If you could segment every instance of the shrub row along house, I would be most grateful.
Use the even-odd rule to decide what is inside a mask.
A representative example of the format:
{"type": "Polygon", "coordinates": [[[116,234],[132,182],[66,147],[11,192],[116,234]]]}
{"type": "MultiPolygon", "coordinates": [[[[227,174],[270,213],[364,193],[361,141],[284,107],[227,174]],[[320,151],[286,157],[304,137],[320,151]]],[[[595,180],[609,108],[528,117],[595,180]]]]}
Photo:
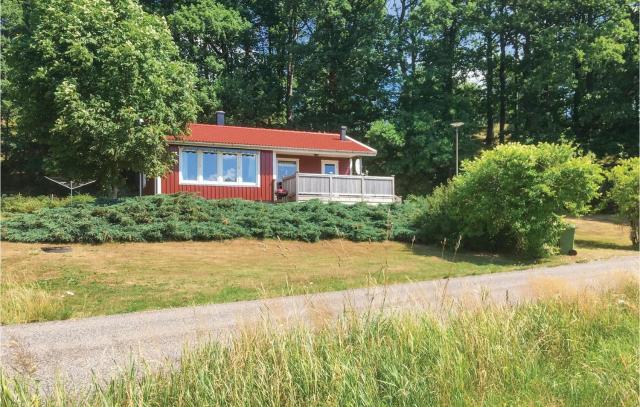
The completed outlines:
{"type": "Polygon", "coordinates": [[[172,170],[164,176],[153,179],[144,179],[143,190],[145,194],[169,194],[179,192],[193,192],[210,199],[237,198],[260,201],[301,201],[312,199],[350,203],[360,202],[375,203],[390,203],[396,200],[393,177],[368,176],[363,174],[362,157],[376,156],[376,150],[348,136],[344,125],[339,133],[324,133],[230,126],[224,125],[224,112],[217,112],[217,125],[191,124],[189,136],[183,138],[169,137],[170,150],[178,155],[177,162],[172,170]]]}

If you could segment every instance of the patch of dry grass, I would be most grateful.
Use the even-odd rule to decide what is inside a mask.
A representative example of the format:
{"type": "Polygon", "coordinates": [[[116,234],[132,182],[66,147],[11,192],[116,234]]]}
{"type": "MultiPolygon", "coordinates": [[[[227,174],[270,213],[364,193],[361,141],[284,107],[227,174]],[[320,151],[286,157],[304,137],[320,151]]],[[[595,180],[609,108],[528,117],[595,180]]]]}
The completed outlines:
{"type": "Polygon", "coordinates": [[[45,290],[37,286],[37,282],[29,281],[20,273],[5,273],[2,277],[2,297],[0,301],[0,320],[3,324],[18,323],[65,319],[70,316],[71,310],[66,307],[63,300],[64,294],[59,295],[45,290]]]}
{"type": "Polygon", "coordinates": [[[553,276],[536,277],[529,280],[529,287],[531,290],[534,298],[538,300],[555,299],[571,301],[589,301],[591,297],[598,296],[602,291],[611,290],[619,290],[625,287],[640,285],[639,274],[612,270],[606,273],[606,278],[599,279],[596,286],[590,285],[582,287],[573,283],[566,278],[553,276]]]}
{"type": "Polygon", "coordinates": [[[585,217],[578,219],[569,219],[570,222],[576,224],[576,246],[584,252],[590,252],[594,250],[620,250],[629,251],[633,249],[630,239],[630,230],[629,226],[620,221],[618,217],[614,215],[599,215],[585,217]]]}

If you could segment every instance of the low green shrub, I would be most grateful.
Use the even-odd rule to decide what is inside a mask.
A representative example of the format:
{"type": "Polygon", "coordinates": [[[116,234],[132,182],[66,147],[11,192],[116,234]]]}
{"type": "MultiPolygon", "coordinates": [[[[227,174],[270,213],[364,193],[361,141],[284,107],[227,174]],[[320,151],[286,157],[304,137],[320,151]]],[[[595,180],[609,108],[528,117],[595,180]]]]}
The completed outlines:
{"type": "Polygon", "coordinates": [[[602,170],[593,160],[591,155],[580,156],[574,146],[554,144],[525,145],[510,143],[482,153],[477,159],[463,162],[463,173],[444,186],[439,187],[426,200],[426,207],[418,222],[420,236],[427,241],[458,240],[462,235],[462,244],[467,247],[494,250],[503,250],[533,257],[543,256],[554,252],[561,232],[564,227],[562,215],[580,215],[589,211],[589,202],[599,195],[598,188],[603,179],[602,170]]]}
{"type": "Polygon", "coordinates": [[[4,222],[2,228],[2,237],[9,241],[32,242],[84,242],[88,243],[146,241],[223,240],[243,237],[266,238],[276,238],[314,242],[323,239],[343,238],[355,241],[411,240],[415,234],[410,218],[418,211],[413,203],[384,206],[369,206],[364,204],[348,205],[312,201],[303,203],[273,204],[239,200],[207,200],[190,194],[177,194],[129,198],[116,201],[75,204],[71,206],[43,209],[35,213],[27,213],[14,216],[4,222]]]}
{"type": "Polygon", "coordinates": [[[620,161],[618,165],[614,167],[608,172],[607,176],[612,185],[608,195],[615,205],[617,209],[619,216],[629,223],[631,228],[630,237],[634,246],[638,246],[640,209],[640,193],[639,189],[640,177],[640,158],[636,157],[620,161]]]}
{"type": "Polygon", "coordinates": [[[94,202],[95,198],[93,196],[85,194],[74,195],[73,197],[66,197],[62,198],[50,196],[25,196],[18,194],[19,195],[7,196],[3,196],[1,202],[1,208],[2,212],[11,214],[16,213],[33,213],[45,208],[54,208],[79,203],[87,203],[94,202]]]}

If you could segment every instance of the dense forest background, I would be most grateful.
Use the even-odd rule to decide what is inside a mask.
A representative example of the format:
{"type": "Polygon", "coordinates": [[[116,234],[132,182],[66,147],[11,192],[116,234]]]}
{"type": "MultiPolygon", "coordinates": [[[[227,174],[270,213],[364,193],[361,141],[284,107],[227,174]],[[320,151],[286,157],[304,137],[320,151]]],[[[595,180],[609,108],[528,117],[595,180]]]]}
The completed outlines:
{"type": "MultiPolygon", "coordinates": [[[[370,173],[396,174],[398,194],[424,194],[453,174],[453,121],[465,121],[461,134],[463,158],[504,141],[568,141],[594,153],[605,162],[638,154],[638,3],[617,0],[500,0],[454,1],[436,0],[276,0],[139,0],[145,11],[166,21],[182,59],[195,66],[198,122],[215,122],[215,110],[226,110],[229,124],[335,131],[347,124],[351,135],[378,148],[379,156],[365,164],[370,173]]],[[[14,107],[10,96],[2,95],[3,175],[20,172],[34,177],[42,171],[37,142],[20,140],[13,125],[14,107]]],[[[27,1],[3,1],[2,34],[4,47],[28,27],[23,16],[27,1]]],[[[20,89],[3,68],[2,88],[20,89]]]]}

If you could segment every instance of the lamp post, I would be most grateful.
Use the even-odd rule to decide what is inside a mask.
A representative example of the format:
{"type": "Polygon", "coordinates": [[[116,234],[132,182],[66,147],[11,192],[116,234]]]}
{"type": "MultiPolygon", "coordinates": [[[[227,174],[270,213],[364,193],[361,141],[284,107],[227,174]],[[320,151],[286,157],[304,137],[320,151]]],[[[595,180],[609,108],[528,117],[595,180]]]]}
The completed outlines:
{"type": "Polygon", "coordinates": [[[455,160],[455,172],[456,176],[458,175],[459,171],[459,140],[458,129],[465,124],[462,122],[454,122],[450,124],[454,129],[455,127],[455,147],[456,151],[455,160]]]}

